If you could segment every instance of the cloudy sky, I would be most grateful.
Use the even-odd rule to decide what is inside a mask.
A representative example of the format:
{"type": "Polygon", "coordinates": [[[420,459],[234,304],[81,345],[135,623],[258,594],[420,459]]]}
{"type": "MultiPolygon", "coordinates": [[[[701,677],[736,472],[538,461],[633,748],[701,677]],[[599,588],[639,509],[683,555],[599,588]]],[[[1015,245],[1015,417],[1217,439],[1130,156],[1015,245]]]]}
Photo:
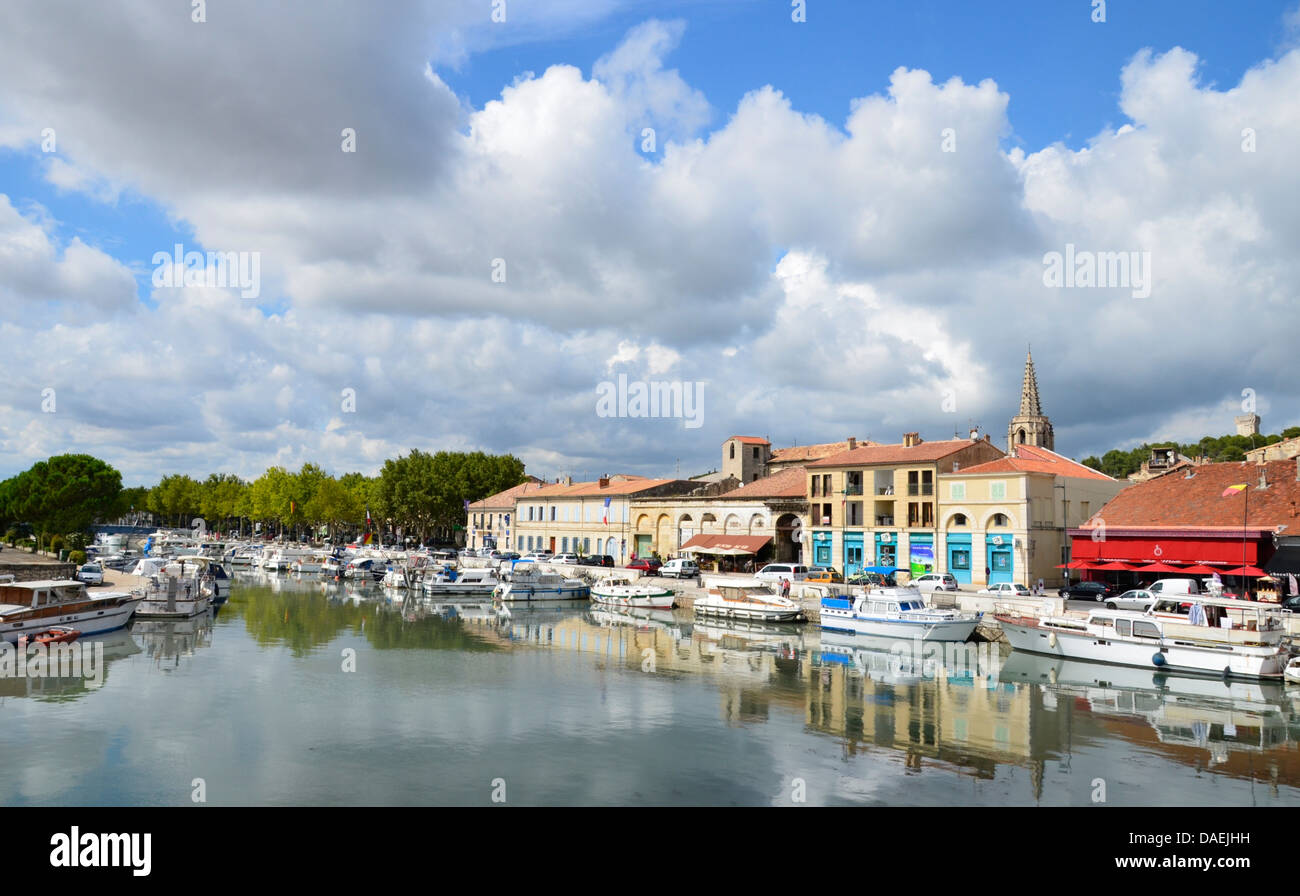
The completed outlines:
{"type": "Polygon", "coordinates": [[[1300,422],[1296,345],[1300,231],[1300,11],[1291,3],[1109,2],[1099,23],[1093,1],[871,4],[807,0],[805,22],[784,0],[499,0],[281,3],[42,0],[8,5],[0,33],[0,415],[0,475],[54,453],[87,451],[115,464],[130,484],[153,484],[164,472],[257,474],[272,464],[369,472],[409,448],[514,452],[538,475],[692,474],[717,467],[721,441],[731,434],[767,435],[777,446],[854,437],[896,442],[905,430],[940,439],[978,423],[1002,443],[1030,343],[1060,451],[1078,457],[1151,439],[1223,434],[1251,399],[1270,433],[1300,422]],[[620,376],[702,389],[698,419],[601,416],[597,390],[620,376]],[[1046,253],[1132,252],[1151,282],[1051,288],[1044,281],[1046,253]],[[238,253],[257,281],[158,285],[176,245],[184,252],[238,253]]]}

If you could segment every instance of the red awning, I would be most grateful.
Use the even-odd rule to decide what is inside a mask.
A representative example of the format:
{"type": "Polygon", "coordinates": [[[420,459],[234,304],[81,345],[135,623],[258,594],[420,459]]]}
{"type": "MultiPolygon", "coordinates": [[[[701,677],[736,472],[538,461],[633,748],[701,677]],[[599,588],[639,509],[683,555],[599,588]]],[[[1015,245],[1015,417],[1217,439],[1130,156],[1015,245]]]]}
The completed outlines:
{"type": "Polygon", "coordinates": [[[1250,577],[1261,577],[1269,575],[1265,571],[1253,566],[1246,566],[1228,570],[1220,574],[1222,575],[1245,576],[1250,577]]]}
{"type": "Polygon", "coordinates": [[[695,535],[681,546],[681,550],[707,554],[756,554],[771,540],[771,536],[709,535],[695,535]]]}
{"type": "Polygon", "coordinates": [[[1076,536],[1072,540],[1071,551],[1073,557],[1095,563],[1111,561],[1125,561],[1145,564],[1152,562],[1213,563],[1218,562],[1240,566],[1244,564],[1258,564],[1261,539],[1252,533],[1245,543],[1245,554],[1240,534],[1235,540],[1230,538],[1212,538],[1199,535],[1178,536],[1171,534],[1147,537],[1118,535],[1111,529],[1102,540],[1076,536]]]}
{"type": "Polygon", "coordinates": [[[1136,571],[1145,572],[1175,573],[1184,572],[1182,568],[1177,567],[1161,562],[1157,562],[1136,568],[1136,571]]]}
{"type": "Polygon", "coordinates": [[[1136,568],[1130,564],[1122,562],[1109,562],[1098,565],[1095,565],[1089,568],[1100,571],[1132,571],[1136,568]]]}

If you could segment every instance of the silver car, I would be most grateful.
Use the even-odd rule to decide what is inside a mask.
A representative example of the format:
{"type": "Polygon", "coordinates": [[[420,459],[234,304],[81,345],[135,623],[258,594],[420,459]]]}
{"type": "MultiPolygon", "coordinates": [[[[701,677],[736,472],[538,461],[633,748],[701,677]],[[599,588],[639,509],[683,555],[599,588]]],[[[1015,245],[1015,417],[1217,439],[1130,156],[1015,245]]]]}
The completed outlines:
{"type": "Polygon", "coordinates": [[[1156,596],[1150,591],[1139,589],[1127,591],[1118,596],[1106,599],[1105,606],[1109,609],[1118,609],[1147,611],[1156,600],[1156,596]]]}

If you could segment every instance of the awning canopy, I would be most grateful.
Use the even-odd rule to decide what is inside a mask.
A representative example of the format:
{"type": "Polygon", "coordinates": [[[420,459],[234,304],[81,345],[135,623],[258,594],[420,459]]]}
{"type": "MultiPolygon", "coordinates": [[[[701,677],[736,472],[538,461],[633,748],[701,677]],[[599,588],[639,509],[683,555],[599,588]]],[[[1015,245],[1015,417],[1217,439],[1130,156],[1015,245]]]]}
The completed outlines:
{"type": "Polygon", "coordinates": [[[1282,545],[1273,555],[1263,568],[1270,574],[1274,575],[1291,573],[1300,575],[1300,545],[1282,545]]]}
{"type": "Polygon", "coordinates": [[[679,549],[683,552],[728,556],[756,554],[771,541],[771,536],[709,535],[694,535],[679,549]]]}
{"type": "Polygon", "coordinates": [[[1226,575],[1252,577],[1262,577],[1267,575],[1265,571],[1253,566],[1246,566],[1228,570],[1222,574],[1226,575]]]}

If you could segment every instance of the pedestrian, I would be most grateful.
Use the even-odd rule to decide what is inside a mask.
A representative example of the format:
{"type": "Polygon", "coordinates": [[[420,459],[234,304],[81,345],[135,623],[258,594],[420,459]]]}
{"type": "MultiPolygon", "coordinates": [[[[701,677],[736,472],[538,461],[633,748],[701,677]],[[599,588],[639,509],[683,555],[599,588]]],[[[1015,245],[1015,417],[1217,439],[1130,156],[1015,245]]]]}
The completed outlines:
{"type": "Polygon", "coordinates": [[[788,578],[782,580],[781,591],[781,596],[788,599],[791,588],[791,582],[788,578]]]}
{"type": "Polygon", "coordinates": [[[985,573],[986,582],[988,582],[991,574],[991,570],[986,564],[985,573]]]}
{"type": "Polygon", "coordinates": [[[1036,590],[1037,595],[1043,595],[1045,592],[1045,585],[1044,580],[1040,577],[1037,581],[1036,590]]]}

